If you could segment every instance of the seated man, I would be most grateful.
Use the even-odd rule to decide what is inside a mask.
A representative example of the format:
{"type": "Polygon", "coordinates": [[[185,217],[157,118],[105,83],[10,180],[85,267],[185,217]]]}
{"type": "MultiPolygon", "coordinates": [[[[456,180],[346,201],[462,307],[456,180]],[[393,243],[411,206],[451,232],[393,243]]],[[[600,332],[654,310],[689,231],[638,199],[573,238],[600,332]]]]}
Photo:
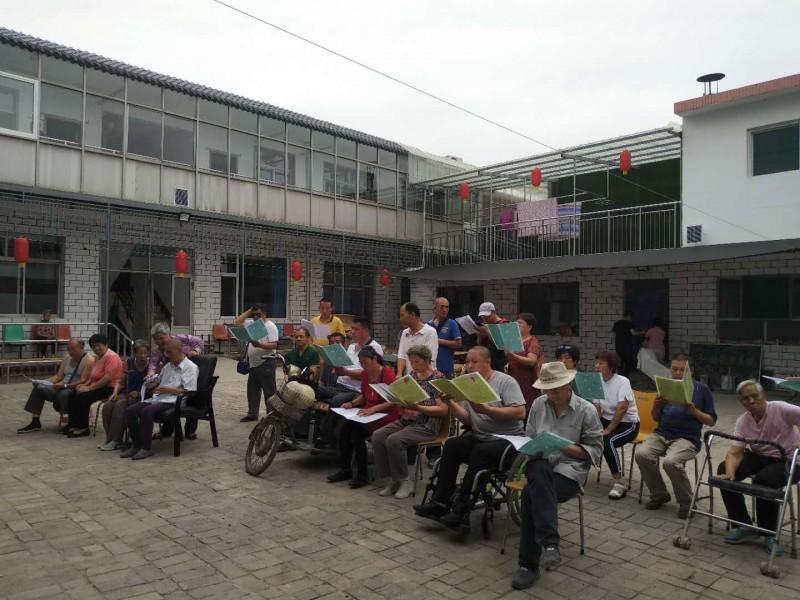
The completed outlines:
{"type": "Polygon", "coordinates": [[[285,356],[285,363],[287,367],[296,366],[301,370],[308,369],[308,375],[303,378],[303,382],[315,385],[319,377],[320,367],[320,357],[319,352],[315,347],[311,345],[312,333],[308,331],[305,328],[301,327],[294,331],[295,348],[285,356]]]}
{"type": "Polygon", "coordinates": [[[561,361],[544,364],[534,386],[544,392],[532,405],[527,423],[526,435],[533,437],[544,432],[551,432],[574,442],[547,457],[532,456],[525,466],[527,485],[522,493],[522,516],[519,555],[519,568],[511,584],[516,589],[524,589],[533,585],[539,577],[539,565],[550,571],[560,564],[558,517],[557,505],[578,495],[592,464],[598,464],[603,450],[603,428],[596,410],[592,404],[576,395],[570,387],[577,371],[568,369],[561,361]]]}
{"type": "MultiPolygon", "coordinates": [[[[746,411],[736,419],[734,435],[745,439],[773,441],[782,447],[789,457],[800,442],[800,407],[781,401],[768,402],[762,386],[754,380],[744,380],[737,387],[737,394],[746,411]]],[[[717,468],[720,479],[739,481],[752,477],[753,484],[773,488],[782,488],[786,483],[786,462],[774,446],[749,444],[743,441],[733,441],[725,459],[717,468]]],[[[721,489],[721,493],[729,519],[748,525],[752,524],[743,494],[721,489]]],[[[775,531],[777,526],[778,504],[767,500],[756,498],[756,514],[759,527],[775,531]]],[[[733,525],[723,541],[733,544],[741,543],[758,536],[757,532],[748,528],[733,525]]],[[[775,536],[767,536],[766,550],[771,553],[775,540],[775,536]]],[[[795,467],[793,483],[800,479],[800,469],[795,467]]],[[[783,553],[779,544],[775,550],[776,557],[783,553]]]]}
{"type": "Polygon", "coordinates": [[[492,370],[490,350],[485,347],[477,345],[468,351],[465,364],[466,372],[479,372],[501,399],[487,404],[459,403],[447,398],[452,414],[471,429],[458,437],[450,438],[445,444],[439,466],[437,483],[431,500],[424,504],[414,506],[415,513],[423,517],[438,519],[447,526],[467,533],[469,529],[470,497],[474,478],[479,471],[497,466],[509,442],[495,437],[491,434],[520,435],[524,432],[525,402],[518,383],[507,374],[492,370]],[[459,467],[465,462],[467,466],[457,497],[453,499],[459,467]]]}
{"type": "MultiPolygon", "coordinates": [[[[710,427],[715,424],[717,417],[710,388],[699,381],[694,381],[694,390],[691,404],[684,406],[669,404],[657,396],[652,409],[652,418],[660,424],[640,447],[635,456],[642,478],[650,493],[650,499],[645,508],[653,511],[671,500],[658,467],[659,458],[663,457],[662,465],[670,480],[679,508],[677,516],[683,520],[688,516],[692,497],[692,488],[685,471],[685,464],[696,456],[701,446],[701,432],[703,425],[710,427]]],[[[677,354],[671,359],[671,378],[681,380],[688,365],[688,355],[677,354]]]]}
{"type": "Polygon", "coordinates": [[[169,361],[161,370],[152,397],[142,400],[127,408],[127,421],[132,447],[122,453],[121,457],[136,460],[148,458],[155,453],[151,450],[154,421],[160,415],[173,408],[179,397],[187,391],[196,391],[199,368],[185,356],[181,340],[170,340],[163,346],[169,361]]]}
{"type": "MultiPolygon", "coordinates": [[[[319,379],[320,385],[327,387],[334,387],[338,378],[334,368],[327,364],[323,364],[321,367],[321,371],[319,379]]],[[[344,334],[333,332],[328,337],[328,344],[338,344],[344,347],[346,339],[344,334]]]]}

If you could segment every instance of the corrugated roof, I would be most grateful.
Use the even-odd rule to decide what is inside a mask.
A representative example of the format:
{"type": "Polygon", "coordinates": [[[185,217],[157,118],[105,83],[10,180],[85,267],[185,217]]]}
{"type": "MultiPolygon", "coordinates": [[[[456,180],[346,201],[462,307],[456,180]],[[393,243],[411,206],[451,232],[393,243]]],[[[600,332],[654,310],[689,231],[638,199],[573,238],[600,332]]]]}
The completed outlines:
{"type": "Polygon", "coordinates": [[[203,98],[317,130],[362,143],[374,145],[383,149],[403,154],[407,153],[404,147],[398,143],[301,114],[269,104],[137,67],[99,55],[65,46],[5,28],[0,27],[0,41],[12,45],[111,73],[203,98]]]}

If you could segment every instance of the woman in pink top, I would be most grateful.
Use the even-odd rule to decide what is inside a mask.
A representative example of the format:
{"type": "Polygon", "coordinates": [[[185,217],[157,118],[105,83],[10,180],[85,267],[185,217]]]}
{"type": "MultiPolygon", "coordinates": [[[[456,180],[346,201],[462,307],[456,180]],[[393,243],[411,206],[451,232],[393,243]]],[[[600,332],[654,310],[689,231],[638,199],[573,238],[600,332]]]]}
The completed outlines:
{"type": "MultiPolygon", "coordinates": [[[[800,425],[800,407],[781,401],[768,401],[761,385],[754,380],[745,380],[737,386],[738,397],[746,411],[737,418],[733,435],[741,438],[776,442],[790,456],[800,441],[800,435],[796,427],[800,425]]],[[[743,441],[733,441],[725,459],[718,467],[718,476],[722,479],[739,481],[752,477],[752,484],[779,489],[785,485],[787,477],[787,464],[778,449],[770,445],[749,444],[743,441]]],[[[753,524],[748,513],[744,497],[741,493],[721,490],[721,494],[730,519],[747,524],[753,524]]],[[[756,509],[758,527],[775,531],[778,515],[778,503],[756,498],[756,509]]],[[[735,544],[760,535],[755,531],[745,527],[733,527],[725,537],[725,542],[735,544]]],[[[770,553],[775,542],[774,536],[768,536],[767,549],[770,553]]],[[[793,481],[797,482],[800,471],[796,469],[793,481]]],[[[782,549],[777,545],[776,556],[782,555],[782,549]]]]}
{"type": "Polygon", "coordinates": [[[651,327],[646,331],[643,346],[653,351],[659,361],[663,363],[665,358],[665,340],[666,332],[663,326],[663,321],[659,318],[655,318],[651,327]]]}

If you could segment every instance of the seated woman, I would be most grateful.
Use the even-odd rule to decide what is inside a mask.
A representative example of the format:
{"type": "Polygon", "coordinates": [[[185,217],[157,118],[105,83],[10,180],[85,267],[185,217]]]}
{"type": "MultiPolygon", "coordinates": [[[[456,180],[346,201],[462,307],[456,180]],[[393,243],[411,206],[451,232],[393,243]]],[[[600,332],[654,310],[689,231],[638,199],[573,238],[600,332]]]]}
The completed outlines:
{"type": "Polygon", "coordinates": [[[333,483],[348,480],[350,488],[357,489],[368,484],[368,470],[366,440],[372,432],[395,420],[397,416],[396,406],[383,400],[369,385],[379,383],[391,384],[395,379],[394,371],[384,365],[382,356],[371,346],[367,345],[362,347],[358,354],[359,361],[363,370],[360,382],[360,392],[353,400],[342,405],[345,409],[363,407],[359,412],[358,416],[367,416],[380,412],[388,414],[379,420],[364,425],[351,420],[346,420],[340,432],[338,449],[339,471],[327,477],[328,482],[333,483]],[[352,470],[353,455],[355,455],[356,470],[355,475],[352,470]]]}
{"type": "MultiPolygon", "coordinates": [[[[761,385],[754,380],[744,380],[737,387],[738,396],[746,412],[738,417],[735,424],[734,435],[741,438],[766,440],[775,442],[781,446],[789,457],[800,442],[800,407],[781,401],[768,401],[761,385]]],[[[782,488],[786,483],[787,475],[786,462],[774,446],[750,444],[743,441],[733,441],[724,461],[718,465],[718,476],[723,479],[739,481],[752,477],[752,484],[773,488],[782,488]]],[[[743,494],[722,489],[721,493],[729,518],[744,524],[752,524],[743,494]]],[[[756,511],[758,526],[765,529],[776,530],[778,514],[778,503],[756,498],[756,511]]],[[[725,537],[725,542],[735,544],[757,537],[759,533],[746,527],[738,527],[734,525],[725,537]]],[[[775,542],[774,536],[768,536],[766,542],[767,551],[771,553],[775,542]]],[[[793,482],[797,482],[800,477],[800,470],[796,465],[793,482]]],[[[781,556],[782,550],[779,544],[775,549],[775,556],[781,556]]]]}
{"type": "Polygon", "coordinates": [[[141,400],[141,389],[148,371],[148,364],[150,352],[149,344],[144,340],[137,340],[133,346],[133,356],[127,358],[127,368],[108,400],[103,404],[102,413],[103,425],[106,432],[105,442],[97,447],[103,451],[112,451],[123,447],[123,436],[125,428],[127,407],[141,400]]]}
{"type": "Polygon", "coordinates": [[[407,448],[415,446],[419,443],[435,439],[440,431],[442,419],[448,414],[449,409],[439,396],[437,391],[430,384],[431,380],[444,378],[443,374],[433,368],[431,363],[432,357],[430,349],[422,345],[415,345],[408,349],[407,354],[411,369],[410,376],[416,380],[428,395],[429,399],[418,404],[412,409],[401,409],[399,418],[375,431],[372,436],[372,440],[377,478],[391,477],[390,481],[380,493],[381,497],[393,495],[396,499],[404,499],[410,496],[414,488],[413,483],[409,480],[407,448]]]}
{"type": "Polygon", "coordinates": [[[576,345],[565,344],[557,347],[555,354],[556,360],[563,363],[568,370],[579,370],[578,364],[580,360],[580,350],[576,345]]]}

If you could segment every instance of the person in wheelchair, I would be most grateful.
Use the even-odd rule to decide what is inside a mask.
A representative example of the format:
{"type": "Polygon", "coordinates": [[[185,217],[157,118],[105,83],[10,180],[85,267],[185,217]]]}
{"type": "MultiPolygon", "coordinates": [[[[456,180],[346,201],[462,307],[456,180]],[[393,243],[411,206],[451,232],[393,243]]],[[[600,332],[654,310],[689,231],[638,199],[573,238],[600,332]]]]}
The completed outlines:
{"type": "Polygon", "coordinates": [[[544,392],[533,403],[527,420],[526,435],[532,437],[545,432],[553,433],[574,442],[546,458],[540,454],[530,457],[525,468],[527,484],[522,493],[521,536],[518,560],[519,568],[512,581],[512,588],[523,589],[532,586],[539,577],[539,566],[551,571],[560,564],[560,538],[558,526],[558,504],[578,496],[592,464],[599,464],[603,449],[603,428],[596,410],[592,404],[576,395],[570,387],[577,371],[568,369],[561,361],[544,364],[534,387],[544,392]]]}
{"type": "Polygon", "coordinates": [[[462,406],[451,399],[447,400],[453,415],[471,429],[457,437],[450,438],[446,443],[438,466],[437,481],[431,501],[414,506],[415,513],[421,517],[437,519],[448,527],[467,533],[469,529],[469,517],[473,502],[471,495],[474,479],[479,471],[497,467],[510,442],[492,436],[493,434],[520,435],[524,432],[525,401],[518,383],[509,375],[492,369],[490,350],[483,346],[475,346],[468,351],[465,363],[466,372],[479,372],[500,398],[500,402],[481,404],[466,403],[462,406]],[[467,469],[456,495],[456,481],[459,469],[462,463],[467,463],[467,469]]]}
{"type": "MultiPolygon", "coordinates": [[[[744,440],[757,439],[773,441],[782,447],[789,456],[800,443],[800,407],[781,401],[768,401],[762,386],[757,381],[744,380],[737,387],[737,394],[746,412],[738,417],[735,424],[734,435],[742,440],[732,441],[724,461],[718,465],[718,478],[736,481],[741,481],[751,477],[754,485],[779,489],[785,485],[787,477],[786,461],[775,446],[749,444],[744,440]]],[[[721,493],[729,519],[746,524],[752,524],[743,494],[722,488],[721,493]]],[[[775,531],[777,526],[779,504],[756,497],[756,514],[759,527],[775,531]]],[[[756,538],[759,533],[746,527],[733,526],[724,538],[725,543],[737,544],[756,538]]],[[[774,536],[768,536],[766,550],[771,553],[775,542],[774,536]]],[[[783,554],[779,544],[775,550],[775,557],[783,554]]],[[[800,469],[795,468],[794,483],[798,480],[800,469]]]]}

